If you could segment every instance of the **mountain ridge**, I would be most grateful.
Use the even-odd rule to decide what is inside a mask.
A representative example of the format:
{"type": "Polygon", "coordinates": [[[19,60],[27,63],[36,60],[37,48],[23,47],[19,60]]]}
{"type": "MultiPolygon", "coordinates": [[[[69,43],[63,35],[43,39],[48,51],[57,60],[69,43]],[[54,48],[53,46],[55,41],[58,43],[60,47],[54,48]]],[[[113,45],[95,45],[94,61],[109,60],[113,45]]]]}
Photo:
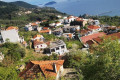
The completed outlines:
{"type": "Polygon", "coordinates": [[[46,2],[45,6],[56,4],[58,2],[53,1],[51,1],[47,3],[46,2]]]}
{"type": "Polygon", "coordinates": [[[26,2],[22,1],[16,1],[14,2],[10,2],[10,3],[15,5],[18,6],[26,8],[37,8],[38,6],[30,4],[26,2]]]}

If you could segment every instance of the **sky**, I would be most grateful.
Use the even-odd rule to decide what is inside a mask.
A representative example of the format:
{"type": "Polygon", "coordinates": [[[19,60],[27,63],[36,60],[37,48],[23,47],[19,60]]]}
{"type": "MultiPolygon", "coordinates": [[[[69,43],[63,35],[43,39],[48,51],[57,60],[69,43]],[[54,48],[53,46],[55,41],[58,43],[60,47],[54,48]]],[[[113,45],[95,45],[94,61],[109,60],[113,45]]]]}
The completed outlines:
{"type": "Polygon", "coordinates": [[[41,4],[48,3],[46,2],[53,1],[59,2],[68,1],[66,0],[1,0],[7,2],[19,1],[23,1],[33,4],[39,4],[37,3],[41,4]]]}

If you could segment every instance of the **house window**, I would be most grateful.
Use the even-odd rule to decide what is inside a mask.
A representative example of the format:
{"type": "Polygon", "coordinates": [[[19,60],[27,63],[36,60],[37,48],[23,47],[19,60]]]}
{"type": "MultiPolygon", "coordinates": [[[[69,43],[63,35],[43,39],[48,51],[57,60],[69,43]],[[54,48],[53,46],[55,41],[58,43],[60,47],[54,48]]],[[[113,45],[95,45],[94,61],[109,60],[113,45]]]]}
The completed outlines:
{"type": "Polygon", "coordinates": [[[55,52],[55,49],[51,49],[51,52],[55,52]]]}
{"type": "Polygon", "coordinates": [[[39,48],[39,46],[36,47],[39,48]]]}
{"type": "Polygon", "coordinates": [[[65,46],[61,46],[61,48],[65,48],[65,46]]]}
{"type": "Polygon", "coordinates": [[[57,47],[56,50],[59,50],[59,47],[57,47]]]}

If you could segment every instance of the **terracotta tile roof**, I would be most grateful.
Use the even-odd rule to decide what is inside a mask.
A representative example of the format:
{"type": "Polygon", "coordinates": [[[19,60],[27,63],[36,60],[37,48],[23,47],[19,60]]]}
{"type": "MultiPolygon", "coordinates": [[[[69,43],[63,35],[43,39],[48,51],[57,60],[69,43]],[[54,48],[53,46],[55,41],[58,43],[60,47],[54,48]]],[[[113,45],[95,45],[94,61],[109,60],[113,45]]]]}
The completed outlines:
{"type": "Polygon", "coordinates": [[[102,37],[106,35],[104,32],[98,32],[100,33],[95,33],[91,35],[85,36],[84,36],[80,38],[83,43],[85,43],[90,40],[94,40],[93,39],[98,37],[102,37]]]}
{"type": "Polygon", "coordinates": [[[83,29],[85,30],[80,30],[80,34],[85,34],[90,31],[92,30],[88,29],[83,29]]]}
{"type": "Polygon", "coordinates": [[[93,39],[93,40],[98,43],[100,43],[104,40],[102,38],[98,37],[96,38],[93,39]]]}
{"type": "Polygon", "coordinates": [[[47,20],[42,20],[42,22],[45,22],[49,20],[47,20]]]}
{"type": "Polygon", "coordinates": [[[76,21],[80,21],[83,22],[85,20],[80,19],[82,18],[77,18],[76,21]]]}
{"type": "Polygon", "coordinates": [[[25,45],[25,44],[28,42],[24,41],[21,43],[25,45]]]}
{"type": "Polygon", "coordinates": [[[31,26],[37,26],[39,24],[33,23],[31,23],[31,26]]]}
{"type": "Polygon", "coordinates": [[[36,37],[40,37],[40,38],[44,36],[40,35],[36,35],[33,37],[35,40],[36,37]]]}
{"type": "Polygon", "coordinates": [[[53,60],[49,61],[30,61],[34,64],[38,64],[40,67],[42,71],[46,77],[51,77],[52,76],[56,77],[57,73],[56,74],[53,70],[53,63],[57,64],[56,65],[57,71],[59,71],[60,67],[63,65],[64,61],[65,60],[53,60]]]}
{"type": "Polygon", "coordinates": [[[9,30],[13,29],[18,30],[18,27],[11,26],[9,27],[5,30],[9,30]]]}
{"type": "Polygon", "coordinates": [[[99,29],[101,27],[97,26],[91,25],[87,27],[89,28],[87,29],[92,29],[90,30],[95,29],[99,29]]]}
{"type": "Polygon", "coordinates": [[[40,33],[47,33],[51,31],[52,30],[47,29],[49,30],[41,30],[40,33]]]}
{"type": "Polygon", "coordinates": [[[50,41],[45,43],[48,45],[49,46],[50,45],[50,41]]]}
{"type": "Polygon", "coordinates": [[[114,34],[110,34],[105,37],[108,38],[112,37],[112,39],[115,38],[113,39],[117,38],[115,39],[120,39],[120,33],[112,33],[114,34]]]}
{"type": "Polygon", "coordinates": [[[33,44],[34,42],[34,46],[41,44],[44,44],[44,42],[37,39],[35,40],[34,40],[33,44]]]}
{"type": "Polygon", "coordinates": [[[95,43],[91,40],[88,40],[86,43],[89,45],[91,45],[95,43]]]}
{"type": "Polygon", "coordinates": [[[45,30],[49,29],[49,27],[43,27],[44,31],[45,30]]]}
{"type": "Polygon", "coordinates": [[[63,64],[64,62],[64,60],[50,60],[48,61],[30,61],[26,66],[25,70],[18,75],[21,77],[25,74],[26,74],[27,71],[31,69],[34,65],[39,65],[40,69],[46,78],[53,77],[57,78],[56,77],[57,73],[53,71],[53,64],[56,64],[56,68],[58,72],[60,68],[63,64]]]}
{"type": "Polygon", "coordinates": [[[68,19],[72,18],[74,17],[70,16],[68,17],[66,18],[68,19]]]}
{"type": "Polygon", "coordinates": [[[72,34],[68,34],[71,39],[73,36],[72,34]]]}

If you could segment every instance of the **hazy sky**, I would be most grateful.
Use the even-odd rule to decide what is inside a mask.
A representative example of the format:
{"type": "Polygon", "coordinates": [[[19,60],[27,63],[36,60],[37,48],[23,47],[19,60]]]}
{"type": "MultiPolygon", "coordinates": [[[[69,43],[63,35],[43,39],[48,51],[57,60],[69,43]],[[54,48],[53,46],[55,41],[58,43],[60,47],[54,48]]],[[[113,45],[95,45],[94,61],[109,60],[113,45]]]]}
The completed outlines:
{"type": "Polygon", "coordinates": [[[66,1],[68,0],[1,0],[7,2],[19,1],[23,1],[33,4],[39,4],[37,3],[41,4],[51,1],[61,2],[66,1]]]}

